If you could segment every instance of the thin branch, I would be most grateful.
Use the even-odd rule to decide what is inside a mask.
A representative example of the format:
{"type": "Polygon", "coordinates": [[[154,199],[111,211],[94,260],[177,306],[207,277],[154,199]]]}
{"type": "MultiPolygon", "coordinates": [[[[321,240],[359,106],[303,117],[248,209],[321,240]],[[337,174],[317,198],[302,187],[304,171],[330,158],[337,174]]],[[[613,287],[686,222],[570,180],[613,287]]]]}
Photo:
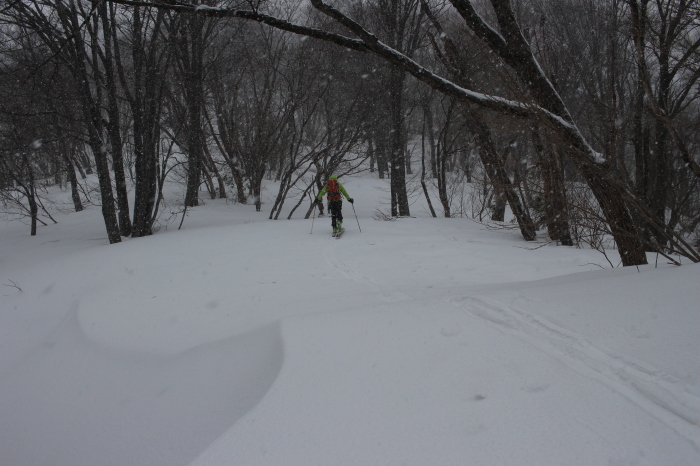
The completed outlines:
{"type": "Polygon", "coordinates": [[[15,288],[19,290],[21,292],[23,291],[21,287],[14,281],[10,279],[7,280],[12,284],[3,284],[3,286],[5,286],[15,288]]]}

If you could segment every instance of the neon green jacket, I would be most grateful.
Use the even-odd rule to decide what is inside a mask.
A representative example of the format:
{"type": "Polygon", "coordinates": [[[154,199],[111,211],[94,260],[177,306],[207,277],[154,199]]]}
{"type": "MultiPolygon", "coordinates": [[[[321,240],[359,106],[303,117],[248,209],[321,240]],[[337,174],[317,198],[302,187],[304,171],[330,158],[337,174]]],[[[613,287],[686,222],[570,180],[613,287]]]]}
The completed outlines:
{"type": "MultiPolygon", "coordinates": [[[[346,199],[350,199],[349,195],[341,183],[338,182],[338,188],[340,192],[346,199]]],[[[319,193],[317,196],[317,200],[322,200],[323,197],[326,193],[328,188],[328,184],[326,183],[323,188],[319,193]]],[[[337,182],[337,177],[334,175],[329,178],[329,180],[336,180],[337,182]]]]}

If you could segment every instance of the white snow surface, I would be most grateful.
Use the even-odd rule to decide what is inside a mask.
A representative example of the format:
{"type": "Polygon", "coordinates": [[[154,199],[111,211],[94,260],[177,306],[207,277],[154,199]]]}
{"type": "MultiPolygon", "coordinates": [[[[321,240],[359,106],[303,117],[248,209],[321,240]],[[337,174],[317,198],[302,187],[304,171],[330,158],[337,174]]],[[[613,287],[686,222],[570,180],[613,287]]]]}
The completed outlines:
{"type": "Polygon", "coordinates": [[[99,208],[58,216],[59,224],[39,228],[38,236],[30,238],[28,225],[0,221],[0,346],[0,465],[545,465],[698,465],[700,456],[700,265],[670,266],[650,255],[649,267],[602,269],[608,262],[596,251],[523,242],[516,230],[490,230],[468,219],[430,218],[419,198],[411,209],[416,217],[384,222],[372,219],[376,208],[386,208],[386,184],[365,176],[341,180],[354,199],[361,232],[350,204],[344,204],[346,234],[339,240],[330,237],[330,218],[267,220],[275,187],[269,185],[261,213],[251,206],[216,200],[190,210],[180,232],[174,224],[152,236],[108,246],[99,208]]]}

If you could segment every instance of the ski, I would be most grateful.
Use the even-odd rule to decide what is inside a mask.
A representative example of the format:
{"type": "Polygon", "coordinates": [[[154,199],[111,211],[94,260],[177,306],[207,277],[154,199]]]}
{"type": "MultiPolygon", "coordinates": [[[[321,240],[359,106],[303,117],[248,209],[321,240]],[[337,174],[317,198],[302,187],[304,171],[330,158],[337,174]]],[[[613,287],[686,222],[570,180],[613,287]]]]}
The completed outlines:
{"type": "Polygon", "coordinates": [[[343,233],[345,230],[344,228],[339,231],[333,234],[333,235],[336,239],[340,238],[343,233]]]}

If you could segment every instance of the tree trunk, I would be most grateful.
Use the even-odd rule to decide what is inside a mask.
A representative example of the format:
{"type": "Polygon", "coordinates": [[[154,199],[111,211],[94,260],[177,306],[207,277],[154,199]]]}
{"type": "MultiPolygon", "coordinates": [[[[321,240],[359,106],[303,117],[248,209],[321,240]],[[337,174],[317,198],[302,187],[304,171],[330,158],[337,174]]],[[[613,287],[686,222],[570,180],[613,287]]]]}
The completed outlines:
{"type": "Polygon", "coordinates": [[[429,209],[433,218],[437,217],[436,213],[433,207],[425,179],[426,175],[425,157],[426,153],[425,147],[426,131],[426,120],[424,117],[423,122],[421,138],[421,184],[429,209]]]}
{"type": "Polygon", "coordinates": [[[508,202],[506,197],[502,190],[498,186],[493,185],[493,206],[491,216],[492,221],[505,222],[505,212],[506,206],[508,202]]]}
{"type": "Polygon", "coordinates": [[[403,93],[406,73],[396,67],[391,66],[389,74],[389,90],[391,126],[390,142],[391,146],[391,182],[392,216],[410,216],[409,202],[406,185],[405,131],[403,113],[403,93]]]}
{"type": "Polygon", "coordinates": [[[94,128],[91,125],[88,129],[89,133],[89,140],[94,156],[99,185],[102,215],[103,215],[110,244],[121,242],[121,236],[116,211],[106,151],[105,146],[94,128]]]}
{"type": "Polygon", "coordinates": [[[64,154],[65,160],[66,173],[67,173],[71,189],[71,195],[74,206],[75,211],[78,212],[84,210],[78,189],[78,183],[76,174],[74,166],[71,159],[68,155],[64,154]]]}
{"type": "MultiPolygon", "coordinates": [[[[160,117],[161,99],[165,80],[164,71],[159,64],[158,45],[152,40],[148,44],[147,37],[148,28],[143,19],[141,9],[137,6],[134,10],[132,30],[133,91],[128,97],[133,116],[133,130],[135,165],[135,192],[132,236],[139,237],[151,235],[161,191],[159,187],[158,148],[160,137],[160,117]]],[[[163,13],[158,11],[158,15],[152,27],[152,37],[156,36],[162,27],[163,13]]],[[[118,69],[123,82],[123,87],[127,89],[125,74],[119,58],[119,48],[115,47],[118,69]]],[[[116,38],[116,30],[112,33],[116,38]]]]}
{"type": "Polygon", "coordinates": [[[204,70],[203,61],[204,44],[203,40],[204,18],[195,14],[187,14],[183,20],[184,24],[181,30],[183,35],[182,44],[185,49],[186,54],[180,58],[184,61],[184,79],[187,119],[187,145],[188,155],[187,188],[185,199],[185,205],[191,207],[198,205],[198,194],[201,181],[204,137],[203,136],[202,117],[204,92],[203,85],[204,70]]]}
{"type": "Polygon", "coordinates": [[[216,177],[218,186],[219,193],[219,198],[227,198],[226,187],[222,176],[214,161],[209,149],[206,144],[203,146],[204,152],[204,160],[210,172],[216,177]]]}
{"type": "Polygon", "coordinates": [[[25,190],[30,209],[31,227],[31,236],[36,236],[37,232],[38,206],[36,198],[35,179],[34,170],[26,153],[22,153],[22,157],[28,174],[28,185],[25,190]]]}
{"type": "MultiPolygon", "coordinates": [[[[666,223],[666,209],[668,202],[668,175],[669,169],[668,155],[667,132],[663,122],[657,119],[654,126],[654,143],[653,158],[652,162],[653,166],[653,178],[652,191],[649,198],[651,210],[661,222],[666,223]]],[[[660,246],[665,246],[668,240],[656,230],[653,230],[656,241],[660,246]]]]}
{"type": "MultiPolygon", "coordinates": [[[[112,161],[112,168],[114,173],[118,208],[120,232],[122,236],[130,236],[132,231],[125,173],[124,168],[123,147],[122,143],[117,90],[115,79],[114,61],[112,45],[112,40],[106,2],[102,2],[99,6],[99,13],[102,20],[103,31],[104,51],[103,63],[105,68],[105,78],[107,94],[107,109],[108,117],[107,128],[110,142],[112,161]]],[[[93,41],[97,41],[98,37],[93,37],[93,41]]],[[[93,47],[97,47],[98,43],[93,43],[93,47]]]]}
{"type": "Polygon", "coordinates": [[[569,158],[579,171],[590,187],[603,212],[617,245],[624,266],[647,264],[644,248],[624,199],[625,190],[621,184],[613,178],[607,167],[596,160],[591,148],[575,126],[566,106],[534,57],[515,18],[510,2],[506,0],[491,0],[501,30],[503,42],[488,31],[479,28],[481,19],[472,15],[466,10],[459,11],[465,20],[491,49],[501,57],[518,75],[536,100],[542,107],[565,120],[571,126],[559,126],[553,127],[563,142],[571,147],[569,158]]]}
{"type": "Polygon", "coordinates": [[[451,216],[450,200],[447,193],[447,183],[446,168],[447,164],[446,159],[447,159],[446,152],[443,146],[438,142],[435,152],[436,154],[437,172],[437,176],[436,178],[439,198],[443,207],[444,217],[449,219],[451,216]]]}
{"type": "MultiPolygon", "coordinates": [[[[634,150],[635,170],[634,188],[636,197],[645,205],[649,205],[648,194],[649,176],[649,161],[650,157],[649,148],[649,131],[645,124],[644,117],[645,110],[644,101],[644,93],[643,72],[640,65],[637,66],[637,87],[635,95],[633,123],[633,139],[632,141],[634,150]]],[[[649,244],[650,231],[650,227],[642,218],[639,213],[635,211],[634,217],[644,241],[649,244]]]]}
{"type": "Polygon", "coordinates": [[[201,172],[204,176],[204,182],[206,186],[212,200],[216,198],[216,189],[214,185],[213,180],[206,160],[204,152],[202,152],[201,165],[201,172]]]}
{"type": "Polygon", "coordinates": [[[436,182],[438,190],[438,196],[443,208],[444,216],[448,219],[451,215],[449,199],[447,193],[447,189],[445,165],[441,148],[439,142],[436,141],[436,137],[434,129],[434,123],[432,111],[428,103],[423,107],[425,127],[423,131],[427,133],[428,144],[430,152],[431,174],[436,182]]]}
{"type": "Polygon", "coordinates": [[[377,170],[379,179],[385,179],[387,173],[389,169],[388,162],[387,150],[386,139],[386,135],[380,135],[377,141],[376,148],[377,170]]]}
{"type": "Polygon", "coordinates": [[[72,39],[73,53],[72,71],[79,89],[83,116],[88,130],[88,141],[94,156],[98,178],[101,198],[102,212],[110,244],[121,242],[120,230],[117,218],[107,155],[103,139],[104,133],[101,111],[102,102],[99,94],[94,99],[90,85],[91,81],[87,68],[87,56],[84,43],[81,38],[79,31],[79,22],[74,4],[69,11],[65,6],[58,9],[60,18],[66,30],[74,31],[72,39]]]}
{"type": "MultiPolygon", "coordinates": [[[[109,171],[109,164],[104,142],[104,126],[102,122],[102,100],[99,83],[99,72],[96,62],[91,64],[91,68],[94,74],[92,78],[88,72],[88,56],[86,50],[86,46],[81,33],[81,24],[75,4],[72,0],[69,4],[61,3],[56,5],[57,17],[68,36],[66,40],[69,45],[70,54],[67,60],[78,90],[82,114],[88,133],[88,143],[95,158],[95,164],[97,171],[97,178],[99,182],[102,207],[102,213],[107,231],[107,238],[111,244],[121,242],[121,238],[112,189],[112,182],[109,171]],[[97,96],[93,96],[91,84],[97,80],[97,96]]],[[[55,44],[47,43],[49,47],[55,44]]]]}
{"type": "Polygon", "coordinates": [[[232,174],[234,181],[236,185],[237,193],[237,202],[243,204],[247,203],[247,198],[245,192],[243,175],[240,172],[236,167],[232,167],[232,174]]]}
{"type": "Polygon", "coordinates": [[[261,204],[262,204],[261,200],[262,182],[264,175],[264,171],[251,179],[251,191],[254,199],[254,203],[257,212],[261,212],[261,204]]]}
{"type": "Polygon", "coordinates": [[[566,246],[572,246],[573,242],[571,238],[568,215],[568,203],[566,197],[563,171],[561,165],[561,157],[554,149],[550,150],[546,149],[537,131],[533,130],[531,134],[541,171],[543,185],[545,212],[545,219],[550,239],[561,243],[566,246]]]}
{"type": "Polygon", "coordinates": [[[474,134],[474,138],[477,145],[479,155],[494,188],[494,192],[502,192],[509,204],[519,226],[523,238],[527,241],[532,241],[536,240],[536,228],[531,218],[525,209],[523,203],[515,190],[505,169],[504,161],[497,152],[493,143],[490,130],[485,123],[479,119],[479,115],[475,113],[468,115],[468,120],[474,134]]]}
{"type": "Polygon", "coordinates": [[[78,182],[72,157],[69,143],[65,136],[64,131],[57,123],[54,127],[58,136],[60,147],[61,155],[64,161],[65,171],[71,187],[71,194],[75,212],[81,212],[84,208],[81,201],[78,189],[78,182]]]}

